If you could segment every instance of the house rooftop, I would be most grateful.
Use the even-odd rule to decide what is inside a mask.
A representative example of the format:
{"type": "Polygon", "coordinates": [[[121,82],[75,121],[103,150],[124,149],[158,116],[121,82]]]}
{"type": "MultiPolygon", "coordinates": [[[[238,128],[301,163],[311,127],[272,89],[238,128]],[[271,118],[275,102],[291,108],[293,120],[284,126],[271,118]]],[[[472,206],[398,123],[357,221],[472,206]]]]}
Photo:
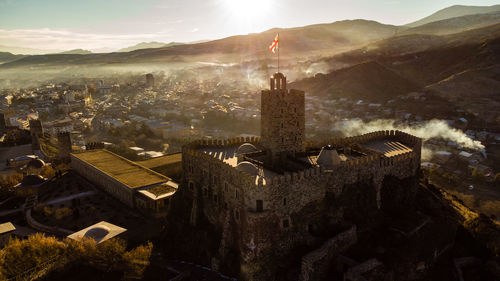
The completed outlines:
{"type": "Polygon", "coordinates": [[[7,223],[0,224],[0,234],[2,234],[10,232],[15,230],[16,228],[11,222],[7,222],[7,223]]]}
{"type": "Polygon", "coordinates": [[[101,243],[114,237],[126,231],[126,229],[112,224],[104,221],[100,222],[83,229],[68,236],[68,238],[78,241],[80,241],[85,238],[94,239],[97,244],[101,243]]]}
{"type": "Polygon", "coordinates": [[[71,154],[76,158],[88,163],[98,169],[102,172],[126,185],[131,188],[134,189],[157,184],[169,181],[171,179],[145,167],[122,157],[104,149],[97,149],[79,153],[71,154]]]}
{"type": "Polygon", "coordinates": [[[173,153],[175,154],[171,154],[162,156],[147,160],[142,161],[138,161],[137,163],[143,166],[151,169],[157,167],[168,165],[180,162],[182,161],[182,153],[173,153]]]}

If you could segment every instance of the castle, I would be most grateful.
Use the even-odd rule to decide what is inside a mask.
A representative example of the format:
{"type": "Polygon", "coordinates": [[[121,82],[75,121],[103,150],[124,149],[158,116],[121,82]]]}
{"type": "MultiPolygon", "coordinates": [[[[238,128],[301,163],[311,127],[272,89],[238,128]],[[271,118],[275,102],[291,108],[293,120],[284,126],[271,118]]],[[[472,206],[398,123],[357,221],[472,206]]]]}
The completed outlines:
{"type": "Polygon", "coordinates": [[[305,93],[299,90],[287,89],[286,77],[281,73],[276,73],[270,79],[270,89],[261,92],[261,137],[193,141],[182,149],[183,182],[175,196],[184,209],[185,223],[200,234],[206,230],[206,236],[210,237],[209,245],[196,245],[199,257],[216,269],[239,275],[244,280],[269,280],[281,272],[285,274],[290,265],[299,263],[300,280],[314,280],[316,275],[324,272],[323,263],[334,253],[355,243],[357,233],[375,221],[377,213],[403,208],[406,201],[413,199],[415,180],[420,168],[422,139],[400,131],[380,131],[358,136],[319,142],[305,141],[305,93]]]}

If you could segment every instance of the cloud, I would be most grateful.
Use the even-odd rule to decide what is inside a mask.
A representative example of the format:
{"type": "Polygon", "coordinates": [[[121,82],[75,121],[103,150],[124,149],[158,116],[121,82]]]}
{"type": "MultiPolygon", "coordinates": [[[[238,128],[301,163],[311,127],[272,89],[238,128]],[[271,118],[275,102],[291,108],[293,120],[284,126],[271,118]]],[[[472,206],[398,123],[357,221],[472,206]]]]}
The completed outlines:
{"type": "Polygon", "coordinates": [[[193,32],[198,32],[199,30],[199,28],[195,28],[190,31],[192,32],[195,33],[193,32]]]}
{"type": "Polygon", "coordinates": [[[0,45],[7,45],[11,46],[44,49],[52,49],[67,50],[80,48],[92,50],[106,48],[117,49],[146,41],[161,41],[167,39],[170,35],[169,30],[152,33],[128,34],[108,34],[86,33],[76,32],[64,29],[57,29],[44,28],[40,29],[11,29],[13,30],[0,29],[0,45]]]}

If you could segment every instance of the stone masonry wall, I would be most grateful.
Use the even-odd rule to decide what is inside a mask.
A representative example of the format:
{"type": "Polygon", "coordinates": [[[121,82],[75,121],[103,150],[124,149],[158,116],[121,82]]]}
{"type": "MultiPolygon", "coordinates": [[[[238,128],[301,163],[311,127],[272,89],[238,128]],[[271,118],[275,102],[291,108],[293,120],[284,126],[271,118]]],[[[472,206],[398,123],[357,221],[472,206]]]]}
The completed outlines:
{"type": "Polygon", "coordinates": [[[304,151],[305,145],[305,94],[303,91],[282,89],[280,90],[263,90],[261,97],[261,133],[263,145],[272,153],[274,158],[281,153],[292,153],[304,151]]]}
{"type": "MultiPolygon", "coordinates": [[[[420,153],[421,139],[398,131],[380,131],[357,137],[336,140],[332,142],[335,147],[350,146],[375,139],[392,138],[413,147],[413,151],[391,157],[372,154],[342,163],[333,170],[324,170],[320,168],[311,168],[295,173],[288,173],[274,177],[266,182],[236,169],[228,164],[198,150],[200,148],[214,146],[238,146],[246,142],[260,145],[260,138],[238,138],[227,140],[198,141],[183,147],[183,194],[193,199],[191,214],[195,214],[199,207],[196,202],[202,202],[202,212],[212,224],[217,225],[223,230],[222,237],[237,237],[238,241],[222,241],[217,258],[224,263],[226,249],[224,245],[238,245],[243,263],[249,265],[269,254],[277,244],[282,251],[278,255],[284,254],[295,247],[304,243],[308,244],[311,237],[307,232],[307,225],[294,225],[293,216],[300,213],[301,218],[307,212],[304,208],[324,201],[326,194],[341,195],[344,191],[345,186],[368,181],[374,186],[377,205],[380,209],[382,181],[388,175],[401,179],[416,176],[420,166],[420,153]],[[263,211],[257,211],[257,200],[262,201],[263,211]],[[233,231],[240,234],[232,235],[233,231]]],[[[251,279],[252,273],[250,269],[245,276],[251,279]]],[[[195,217],[192,223],[196,223],[195,217]]]]}
{"type": "Polygon", "coordinates": [[[337,255],[351,246],[357,243],[356,227],[354,224],[351,228],[330,239],[319,248],[302,257],[300,281],[318,280],[322,279],[328,270],[328,266],[335,257],[337,255]]]}

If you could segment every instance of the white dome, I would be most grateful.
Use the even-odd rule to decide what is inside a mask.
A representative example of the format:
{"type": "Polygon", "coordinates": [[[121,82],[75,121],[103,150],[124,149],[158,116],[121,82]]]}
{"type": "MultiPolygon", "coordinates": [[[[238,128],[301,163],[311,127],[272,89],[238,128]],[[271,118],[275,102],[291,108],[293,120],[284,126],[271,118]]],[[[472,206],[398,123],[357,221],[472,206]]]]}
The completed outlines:
{"type": "Polygon", "coordinates": [[[340,164],[341,160],[337,152],[333,147],[329,146],[324,146],[326,147],[323,147],[318,157],[316,162],[321,166],[326,168],[329,169],[333,168],[335,166],[340,164]]]}
{"type": "Polygon", "coordinates": [[[88,230],[84,235],[84,237],[91,238],[95,240],[97,242],[101,241],[105,236],[109,234],[110,230],[108,227],[104,226],[98,226],[88,230]]]}
{"type": "Polygon", "coordinates": [[[242,171],[248,173],[248,174],[257,176],[259,172],[259,169],[252,163],[247,161],[243,161],[238,164],[236,168],[240,171],[242,171]]]}
{"type": "Polygon", "coordinates": [[[244,143],[238,147],[237,152],[238,155],[241,154],[249,153],[254,152],[259,150],[252,144],[250,143],[244,143]]]}

